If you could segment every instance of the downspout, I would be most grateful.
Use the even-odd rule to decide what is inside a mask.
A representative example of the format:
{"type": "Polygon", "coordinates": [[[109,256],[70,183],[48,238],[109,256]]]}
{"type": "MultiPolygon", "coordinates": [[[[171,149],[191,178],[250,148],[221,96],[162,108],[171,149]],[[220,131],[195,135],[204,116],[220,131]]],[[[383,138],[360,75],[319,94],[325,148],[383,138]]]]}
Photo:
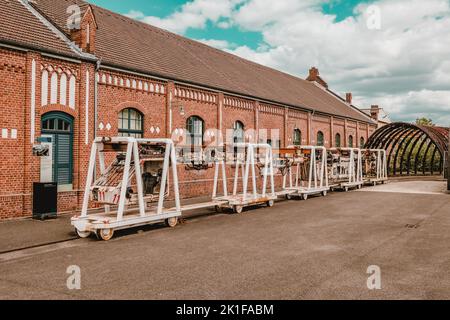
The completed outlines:
{"type": "Polygon", "coordinates": [[[101,66],[101,59],[100,59],[96,61],[96,66],[94,80],[94,127],[94,131],[93,129],[94,135],[94,140],[97,136],[97,131],[98,125],[97,127],[98,117],[98,80],[97,75],[99,70],[101,66]]]}

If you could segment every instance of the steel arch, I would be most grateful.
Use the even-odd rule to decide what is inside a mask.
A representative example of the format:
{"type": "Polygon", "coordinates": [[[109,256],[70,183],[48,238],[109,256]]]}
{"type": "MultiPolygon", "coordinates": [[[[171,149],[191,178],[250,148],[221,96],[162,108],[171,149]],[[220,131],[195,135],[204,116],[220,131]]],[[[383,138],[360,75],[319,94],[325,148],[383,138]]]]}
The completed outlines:
{"type": "Polygon", "coordinates": [[[438,170],[441,175],[444,168],[444,155],[448,152],[449,138],[449,128],[434,126],[426,126],[402,122],[395,122],[382,127],[375,131],[366,143],[366,148],[371,149],[386,149],[388,160],[388,171],[396,175],[409,175],[413,172],[420,175],[434,174],[437,163],[438,158],[439,162],[438,170]],[[411,168],[411,157],[414,157],[414,168],[411,168]],[[403,164],[406,162],[407,171],[403,170],[403,164]],[[407,158],[404,157],[408,154],[407,158]]]}

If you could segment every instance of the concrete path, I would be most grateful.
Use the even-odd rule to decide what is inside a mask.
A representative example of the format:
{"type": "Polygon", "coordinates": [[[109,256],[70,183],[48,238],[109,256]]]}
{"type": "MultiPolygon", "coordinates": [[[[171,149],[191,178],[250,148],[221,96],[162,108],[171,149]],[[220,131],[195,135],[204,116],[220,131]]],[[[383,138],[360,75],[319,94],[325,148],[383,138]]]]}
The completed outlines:
{"type": "Polygon", "coordinates": [[[374,187],[366,188],[361,189],[360,191],[365,192],[388,192],[401,193],[424,194],[443,194],[447,193],[447,185],[446,181],[414,181],[402,180],[400,181],[395,181],[382,185],[378,185],[374,187]]]}
{"type": "Polygon", "coordinates": [[[336,299],[450,299],[450,195],[436,194],[377,192],[335,192],[324,198],[314,197],[306,201],[285,201],[276,203],[274,207],[248,210],[239,215],[212,213],[188,219],[185,223],[173,229],[158,226],[119,232],[109,243],[93,239],[82,239],[0,255],[0,299],[49,299],[53,298],[72,299],[336,299]],[[66,283],[68,277],[67,268],[72,265],[81,267],[81,290],[68,290],[66,283]],[[374,265],[381,268],[381,290],[367,289],[368,267],[374,265]]]}

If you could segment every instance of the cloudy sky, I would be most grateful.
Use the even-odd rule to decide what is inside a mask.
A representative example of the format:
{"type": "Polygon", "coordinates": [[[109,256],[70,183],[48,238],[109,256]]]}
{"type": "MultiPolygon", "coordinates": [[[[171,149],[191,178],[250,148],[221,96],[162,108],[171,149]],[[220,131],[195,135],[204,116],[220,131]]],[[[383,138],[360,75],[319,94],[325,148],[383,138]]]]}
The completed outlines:
{"type": "Polygon", "coordinates": [[[238,55],[244,58],[305,78],[311,66],[317,66],[332,90],[342,95],[346,92],[353,92],[355,104],[362,108],[377,104],[384,108],[393,120],[412,121],[419,117],[425,116],[442,125],[450,126],[450,0],[382,0],[378,1],[362,0],[158,0],[90,0],[94,3],[144,22],[158,26],[238,55]]]}

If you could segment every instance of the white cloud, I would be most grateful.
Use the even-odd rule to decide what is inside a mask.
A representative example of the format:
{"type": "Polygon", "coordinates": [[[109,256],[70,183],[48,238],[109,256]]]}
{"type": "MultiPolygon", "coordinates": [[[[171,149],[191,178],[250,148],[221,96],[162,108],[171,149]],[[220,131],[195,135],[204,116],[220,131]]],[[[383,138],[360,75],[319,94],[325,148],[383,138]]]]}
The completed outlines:
{"type": "Polygon", "coordinates": [[[240,47],[229,51],[245,58],[277,68],[301,77],[305,77],[310,66],[316,65],[320,70],[323,77],[329,82],[331,89],[340,92],[353,91],[355,96],[359,97],[363,108],[378,103],[396,120],[414,119],[416,114],[428,114],[434,119],[446,125],[450,124],[450,80],[450,38],[447,33],[450,28],[450,3],[446,0],[383,0],[370,3],[379,6],[381,14],[381,30],[368,30],[365,13],[368,5],[359,5],[355,10],[356,16],[337,22],[334,16],[324,14],[317,5],[317,1],[301,2],[288,0],[268,10],[268,0],[251,0],[235,13],[235,23],[251,30],[260,30],[269,48],[253,50],[247,47],[240,47]]]}
{"type": "Polygon", "coordinates": [[[265,0],[225,0],[221,1],[193,0],[166,18],[145,17],[137,11],[129,13],[137,19],[183,34],[190,28],[204,29],[208,21],[220,28],[238,27],[244,30],[262,32],[264,43],[259,48],[253,49],[247,46],[237,46],[220,39],[200,39],[205,43],[268,66],[276,68],[304,78],[311,66],[317,66],[330,85],[331,89],[341,93],[352,91],[363,108],[378,103],[396,120],[414,119],[416,114],[428,114],[437,121],[449,122],[450,106],[450,38],[447,33],[450,28],[450,2],[446,0],[384,0],[374,1],[369,4],[379,6],[381,17],[381,30],[371,30],[367,28],[367,4],[358,5],[354,10],[355,16],[338,22],[333,15],[323,14],[321,4],[334,0],[285,0],[281,1],[265,0]]]}
{"type": "Polygon", "coordinates": [[[197,41],[201,42],[209,46],[219,49],[223,50],[232,48],[236,47],[236,45],[227,41],[223,40],[209,39],[198,39],[197,41]]]}
{"type": "MultiPolygon", "coordinates": [[[[167,17],[163,18],[152,16],[137,16],[136,18],[142,21],[168,30],[174,32],[182,34],[186,32],[188,28],[201,29],[205,28],[207,21],[212,21],[213,23],[217,23],[221,17],[229,17],[237,4],[242,2],[244,0],[223,0],[219,1],[203,0],[194,0],[181,6],[181,8],[167,17]]],[[[137,11],[131,11],[128,15],[135,13],[137,11]]],[[[224,27],[223,21],[222,24],[224,27]]]]}

